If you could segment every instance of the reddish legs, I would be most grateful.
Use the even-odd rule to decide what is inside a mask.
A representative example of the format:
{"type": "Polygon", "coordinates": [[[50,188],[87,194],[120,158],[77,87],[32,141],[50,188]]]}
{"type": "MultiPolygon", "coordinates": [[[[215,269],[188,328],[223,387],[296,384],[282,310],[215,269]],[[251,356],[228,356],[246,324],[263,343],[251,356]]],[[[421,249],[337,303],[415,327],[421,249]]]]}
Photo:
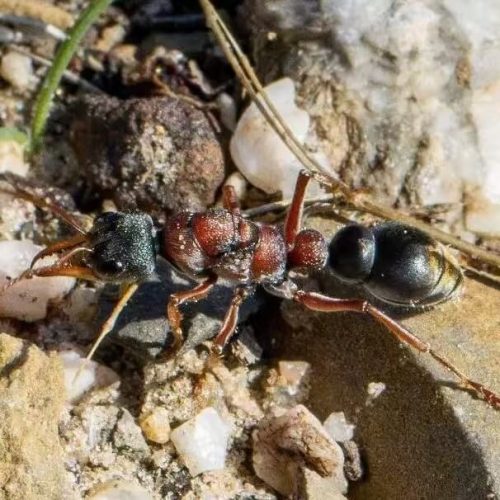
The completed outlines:
{"type": "Polygon", "coordinates": [[[293,249],[297,235],[301,228],[305,193],[311,177],[307,172],[301,171],[297,179],[296,185],[291,205],[290,205],[285,223],[284,234],[288,253],[293,249]]]}
{"type": "Polygon", "coordinates": [[[98,336],[75,375],[71,383],[75,383],[89,361],[91,360],[97,349],[106,336],[112,331],[120,314],[123,310],[130,299],[138,289],[139,285],[138,283],[132,283],[127,285],[119,300],[115,305],[110,315],[101,327],[100,332],[98,336]]]}
{"type": "Polygon", "coordinates": [[[138,289],[139,285],[138,283],[132,283],[127,285],[120,298],[114,307],[110,315],[101,327],[100,333],[91,348],[85,359],[88,361],[92,358],[100,344],[108,334],[112,331],[120,313],[122,312],[128,302],[138,289]]]}
{"type": "Polygon", "coordinates": [[[213,342],[213,348],[216,353],[221,353],[224,348],[230,340],[236,329],[239,311],[241,305],[249,293],[245,288],[238,287],[235,292],[229,308],[226,314],[221,328],[213,342]]]}
{"type": "Polygon", "coordinates": [[[445,358],[433,350],[430,344],[420,339],[400,324],[366,301],[334,298],[311,292],[297,291],[294,295],[294,300],[312,310],[325,312],[353,311],[367,314],[386,327],[386,329],[403,343],[411,346],[423,353],[428,353],[443,366],[456,375],[464,386],[474,391],[480,398],[485,400],[489,405],[495,408],[500,408],[500,396],[485,387],[481,384],[470,379],[445,358]]]}
{"type": "Polygon", "coordinates": [[[72,249],[85,248],[77,246],[87,241],[88,237],[83,234],[78,234],[68,239],[57,242],[50,246],[42,250],[37,254],[36,254],[31,263],[30,268],[31,269],[33,268],[37,261],[47,256],[49,256],[64,250],[72,249]]]}
{"type": "Polygon", "coordinates": [[[32,203],[39,208],[46,208],[81,234],[87,234],[82,224],[78,219],[59,204],[50,193],[44,194],[40,194],[41,188],[32,185],[25,179],[9,173],[2,173],[0,176],[0,181],[6,181],[12,188],[12,190],[0,189],[2,191],[10,194],[13,196],[23,199],[32,203]]]}
{"type": "Polygon", "coordinates": [[[183,338],[182,330],[181,326],[182,316],[178,306],[188,302],[196,302],[206,297],[213,287],[217,280],[217,276],[210,276],[207,280],[201,283],[194,288],[190,290],[175,293],[171,295],[167,307],[167,315],[170,326],[174,336],[174,344],[171,352],[176,352],[182,344],[183,338]]]}

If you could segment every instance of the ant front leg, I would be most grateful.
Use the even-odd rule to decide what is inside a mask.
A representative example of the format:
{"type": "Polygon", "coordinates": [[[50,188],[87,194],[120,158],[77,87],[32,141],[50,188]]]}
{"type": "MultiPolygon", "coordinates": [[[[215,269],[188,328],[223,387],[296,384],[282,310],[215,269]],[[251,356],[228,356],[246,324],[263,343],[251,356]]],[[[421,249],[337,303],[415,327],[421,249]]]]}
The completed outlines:
{"type": "Polygon", "coordinates": [[[54,189],[37,185],[21,177],[11,173],[5,172],[0,174],[0,180],[7,183],[11,189],[5,189],[0,186],[0,191],[30,202],[39,208],[47,210],[51,212],[57,217],[73,228],[81,234],[86,235],[86,230],[81,221],[60,203],[57,194],[54,193],[54,189]]]}
{"type": "Polygon", "coordinates": [[[223,207],[234,215],[240,215],[241,211],[239,205],[235,189],[232,185],[223,186],[223,207]]]}
{"type": "Polygon", "coordinates": [[[297,235],[301,228],[305,196],[306,190],[311,178],[309,174],[306,171],[302,170],[297,179],[293,197],[291,204],[289,208],[285,223],[284,232],[287,251],[290,252],[294,247],[297,235]]]}
{"type": "Polygon", "coordinates": [[[293,295],[293,300],[314,311],[327,312],[331,312],[350,311],[368,314],[383,326],[401,342],[414,348],[423,353],[428,353],[443,366],[456,375],[464,386],[470,389],[494,408],[500,409],[500,397],[492,391],[481,384],[469,378],[444,357],[432,349],[430,344],[423,341],[404,327],[402,325],[368,302],[363,300],[334,298],[312,292],[296,291],[293,295]]]}
{"type": "Polygon", "coordinates": [[[172,349],[175,354],[183,343],[183,337],[181,325],[182,319],[182,315],[179,309],[179,306],[188,302],[196,302],[206,297],[209,293],[217,281],[217,277],[215,275],[210,277],[192,289],[175,293],[171,295],[167,306],[167,315],[170,326],[174,336],[174,341],[172,349]]]}

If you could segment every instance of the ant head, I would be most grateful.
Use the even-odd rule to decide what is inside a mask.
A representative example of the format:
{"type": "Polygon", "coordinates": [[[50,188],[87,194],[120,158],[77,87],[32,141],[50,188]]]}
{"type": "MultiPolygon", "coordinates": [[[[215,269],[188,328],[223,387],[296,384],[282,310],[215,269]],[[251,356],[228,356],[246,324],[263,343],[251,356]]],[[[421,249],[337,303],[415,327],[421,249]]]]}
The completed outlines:
{"type": "Polygon", "coordinates": [[[97,276],[103,280],[116,282],[137,281],[145,279],[154,272],[157,252],[155,231],[151,217],[147,214],[137,213],[106,212],[96,218],[89,234],[89,241],[92,251],[87,262],[97,276]]]}
{"type": "Polygon", "coordinates": [[[353,283],[365,280],[371,273],[375,257],[375,238],[373,232],[369,229],[357,224],[353,224],[345,227],[336,234],[329,245],[329,255],[328,264],[336,276],[344,281],[353,283]]]}

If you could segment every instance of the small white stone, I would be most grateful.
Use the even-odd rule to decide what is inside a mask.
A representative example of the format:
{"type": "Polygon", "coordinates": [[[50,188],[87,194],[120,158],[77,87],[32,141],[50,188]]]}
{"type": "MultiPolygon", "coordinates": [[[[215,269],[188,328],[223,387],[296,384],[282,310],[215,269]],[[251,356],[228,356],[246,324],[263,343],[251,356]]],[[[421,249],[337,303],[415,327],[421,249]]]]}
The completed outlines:
{"type": "Polygon", "coordinates": [[[163,444],[169,441],[171,432],[169,420],[170,416],[168,411],[162,407],[157,407],[151,412],[142,417],[141,418],[139,424],[145,436],[149,441],[160,444],[163,444]]]}
{"type": "Polygon", "coordinates": [[[86,393],[93,388],[109,386],[119,380],[118,375],[111,369],[91,360],[87,361],[80,353],[74,350],[69,350],[58,353],[63,364],[64,378],[66,390],[66,396],[69,403],[76,403],[86,393]]]}
{"type": "MultiPolygon", "coordinates": [[[[44,318],[47,313],[47,306],[49,301],[61,299],[73,288],[76,279],[67,277],[38,277],[20,281],[7,288],[0,293],[0,316],[14,318],[26,321],[34,321],[44,318]]],[[[29,267],[32,259],[42,248],[29,241],[1,241],[0,246],[0,287],[6,285],[9,280],[18,276],[29,267]]],[[[48,265],[55,260],[51,258],[45,258],[36,265],[48,265]]]]}
{"type": "Polygon", "coordinates": [[[236,127],[236,118],[237,114],[236,109],[236,105],[234,99],[228,94],[222,91],[217,98],[217,103],[219,107],[220,113],[220,117],[221,121],[226,128],[231,131],[234,131],[236,127]]]}
{"type": "Polygon", "coordinates": [[[90,500],[153,500],[153,496],[147,491],[136,483],[120,480],[112,480],[100,484],[95,487],[87,498],[90,500]]]}
{"type": "Polygon", "coordinates": [[[13,86],[21,90],[30,86],[34,80],[32,63],[29,57],[16,52],[9,52],[2,57],[0,68],[0,76],[13,86]]]}
{"type": "Polygon", "coordinates": [[[371,382],[368,384],[367,391],[368,396],[367,399],[366,404],[369,405],[377,398],[386,390],[386,386],[385,383],[381,382],[371,382]]]}
{"type": "Polygon", "coordinates": [[[208,471],[224,469],[230,429],[227,423],[222,419],[213,407],[206,408],[196,416],[173,430],[171,434],[171,439],[176,449],[192,476],[208,471]]]}
{"type": "Polygon", "coordinates": [[[24,146],[20,143],[14,140],[0,140],[0,172],[11,172],[24,177],[27,173],[29,169],[29,165],[24,160],[24,146]]]}
{"type": "Polygon", "coordinates": [[[352,440],[354,432],[355,425],[348,423],[343,412],[332,412],[325,421],[323,425],[325,429],[332,438],[337,442],[343,442],[352,440]]]}
{"type": "MultiPolygon", "coordinates": [[[[292,196],[297,176],[299,172],[303,167],[293,154],[268,123],[256,105],[252,102],[240,118],[230,143],[230,150],[232,158],[238,168],[250,182],[267,193],[273,193],[281,190],[285,199],[292,196]]],[[[284,78],[268,85],[265,89],[266,93],[295,136],[300,142],[304,143],[309,128],[310,120],[308,113],[296,106],[294,82],[289,78],[284,78]]]]}

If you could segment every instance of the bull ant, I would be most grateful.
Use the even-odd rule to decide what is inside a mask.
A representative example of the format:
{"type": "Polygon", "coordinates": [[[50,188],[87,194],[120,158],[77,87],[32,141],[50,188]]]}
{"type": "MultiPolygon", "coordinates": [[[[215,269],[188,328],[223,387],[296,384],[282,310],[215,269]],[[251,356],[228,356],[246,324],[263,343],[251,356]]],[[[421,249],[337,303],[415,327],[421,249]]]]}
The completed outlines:
{"type": "Polygon", "coordinates": [[[188,302],[195,302],[207,297],[217,281],[224,280],[235,287],[234,295],[221,327],[213,342],[214,352],[221,353],[236,329],[239,309],[246,297],[260,285],[270,294],[295,301],[312,310],[326,312],[348,311],[367,314],[382,325],[401,342],[429,355],[459,378],[461,383],[494,408],[500,408],[500,397],[479,383],[470,379],[430,346],[367,300],[334,298],[317,293],[300,290],[288,275],[291,269],[310,270],[328,268],[343,281],[360,284],[377,299],[393,305],[406,306],[431,306],[454,297],[463,282],[462,272],[442,246],[420,230],[395,222],[382,223],[371,228],[356,224],[345,226],[328,243],[319,231],[301,228],[305,193],[310,177],[304,172],[299,176],[284,226],[249,221],[242,216],[232,185],[223,188],[223,208],[194,213],[185,211],[170,216],[163,228],[156,230],[151,217],[144,213],[107,212],[97,217],[87,232],[78,220],[52,200],[48,201],[24,189],[15,177],[4,174],[1,178],[9,182],[18,196],[50,209],[78,232],[76,236],[53,244],[36,255],[29,270],[9,283],[38,276],[69,276],[87,280],[100,280],[123,285],[123,293],[101,330],[87,357],[91,358],[104,337],[111,331],[120,313],[141,283],[154,272],[158,254],[166,259],[176,270],[200,282],[193,289],[172,294],[167,304],[167,315],[174,337],[174,349],[179,349],[183,339],[180,306],[188,302]],[[52,265],[33,268],[38,259],[58,253],[59,259],[52,265]]]}

